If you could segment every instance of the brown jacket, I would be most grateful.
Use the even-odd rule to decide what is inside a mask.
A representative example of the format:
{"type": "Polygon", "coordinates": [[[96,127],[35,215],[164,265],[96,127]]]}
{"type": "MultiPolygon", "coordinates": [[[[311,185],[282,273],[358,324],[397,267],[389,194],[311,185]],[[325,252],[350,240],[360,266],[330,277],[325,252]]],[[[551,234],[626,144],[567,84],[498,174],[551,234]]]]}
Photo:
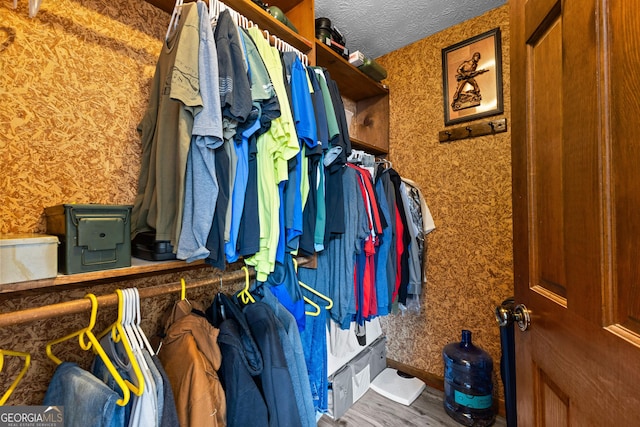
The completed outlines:
{"type": "Polygon", "coordinates": [[[211,325],[204,317],[191,313],[191,304],[185,300],[180,300],[171,308],[165,324],[165,336],[158,354],[169,379],[175,399],[177,412],[181,427],[205,427],[209,426],[222,427],[226,426],[226,406],[225,395],[217,374],[221,361],[221,354],[217,342],[219,330],[211,325]]]}

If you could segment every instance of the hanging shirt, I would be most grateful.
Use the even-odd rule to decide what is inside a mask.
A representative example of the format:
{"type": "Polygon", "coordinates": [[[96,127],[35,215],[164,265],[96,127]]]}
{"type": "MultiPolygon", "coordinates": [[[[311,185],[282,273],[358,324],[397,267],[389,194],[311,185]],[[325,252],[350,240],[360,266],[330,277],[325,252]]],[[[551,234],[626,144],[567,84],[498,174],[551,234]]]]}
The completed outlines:
{"type": "Polygon", "coordinates": [[[389,232],[385,231],[385,238],[388,242],[388,255],[386,258],[386,267],[383,272],[379,266],[376,271],[376,280],[385,280],[387,284],[388,306],[388,311],[391,312],[393,302],[397,292],[396,285],[396,274],[398,265],[397,242],[399,236],[397,231],[396,216],[397,205],[396,204],[396,195],[391,178],[390,169],[386,169],[382,166],[379,166],[376,176],[376,190],[379,194],[383,194],[386,199],[389,212],[389,216],[387,223],[389,227],[389,232]],[[381,279],[379,275],[385,273],[385,279],[381,279]]]}
{"type": "Polygon", "coordinates": [[[232,208],[231,212],[229,237],[225,243],[225,252],[228,263],[238,261],[237,243],[241,220],[244,207],[249,171],[249,138],[260,126],[259,116],[260,116],[259,104],[254,104],[254,109],[247,120],[253,124],[248,127],[243,129],[238,142],[238,138],[234,138],[234,148],[238,159],[231,198],[231,204],[232,208]]]}
{"type": "Polygon", "coordinates": [[[202,100],[199,92],[198,63],[198,55],[192,54],[199,50],[199,18],[195,3],[187,3],[183,6],[177,29],[164,44],[158,60],[151,88],[151,95],[146,112],[137,129],[141,137],[142,151],[141,167],[138,182],[138,191],[132,212],[132,238],[140,232],[155,230],[157,240],[170,241],[172,245],[177,246],[181,225],[187,157],[191,140],[193,119],[202,107],[202,100]]]}
{"type": "Polygon", "coordinates": [[[198,0],[197,4],[200,21],[199,70],[200,92],[204,107],[194,118],[191,143],[187,163],[182,228],[177,249],[177,258],[189,262],[206,258],[209,254],[206,243],[213,219],[218,192],[218,186],[215,168],[215,151],[222,143],[222,120],[218,82],[218,64],[216,47],[207,7],[204,2],[198,0]]]}
{"type": "Polygon", "coordinates": [[[276,92],[280,105],[281,115],[272,121],[268,132],[259,136],[257,141],[258,155],[258,174],[261,178],[258,182],[258,197],[260,225],[260,250],[252,257],[245,259],[246,263],[255,267],[258,281],[264,281],[274,268],[280,233],[280,224],[279,211],[280,205],[279,184],[288,178],[288,161],[296,155],[299,150],[296,133],[284,84],[282,68],[278,51],[270,46],[258,28],[253,27],[248,30],[264,62],[276,92]]]}
{"type": "Polygon", "coordinates": [[[389,282],[387,274],[388,260],[393,239],[393,231],[388,200],[384,191],[384,187],[381,180],[377,178],[375,186],[376,199],[380,208],[381,218],[383,224],[382,233],[378,236],[380,242],[375,255],[375,280],[376,286],[377,308],[379,315],[386,315],[390,312],[389,307],[390,303],[389,282]]]}
{"type": "Polygon", "coordinates": [[[224,144],[216,151],[216,172],[220,188],[212,226],[207,241],[207,247],[211,252],[205,262],[224,271],[225,265],[225,242],[229,239],[230,227],[231,207],[230,203],[237,161],[233,140],[239,122],[244,122],[252,110],[251,93],[240,35],[229,11],[225,9],[219,15],[215,26],[214,33],[218,55],[219,81],[219,92],[223,118],[223,134],[224,144]]]}

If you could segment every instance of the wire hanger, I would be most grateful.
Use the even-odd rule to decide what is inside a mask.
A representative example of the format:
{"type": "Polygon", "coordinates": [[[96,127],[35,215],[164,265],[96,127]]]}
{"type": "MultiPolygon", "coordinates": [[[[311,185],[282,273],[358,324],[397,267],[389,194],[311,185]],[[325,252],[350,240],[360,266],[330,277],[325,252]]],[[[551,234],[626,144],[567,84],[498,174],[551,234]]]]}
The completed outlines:
{"type": "Polygon", "coordinates": [[[92,348],[100,357],[122,391],[122,396],[116,403],[120,406],[124,406],[130,401],[130,389],[126,383],[128,382],[122,378],[100,344],[98,340],[92,331],[96,321],[98,303],[97,298],[94,294],[88,293],[85,297],[91,299],[91,312],[89,324],[88,326],[78,331],[52,341],[46,344],[46,355],[59,366],[63,362],[52,353],[51,347],[56,344],[66,341],[77,336],[81,348],[86,351],[92,348]],[[86,338],[90,342],[85,342],[86,338]]]}
{"type": "Polygon", "coordinates": [[[114,290],[118,296],[118,312],[116,321],[99,335],[99,339],[111,332],[111,338],[114,343],[119,343],[121,342],[132,368],[134,372],[134,376],[138,385],[137,386],[128,380],[124,380],[127,388],[137,396],[141,396],[144,391],[144,378],[138,360],[133,352],[131,339],[125,328],[124,322],[125,310],[125,295],[121,289],[114,290]]]}
{"type": "Polygon", "coordinates": [[[0,398],[0,406],[4,405],[12,393],[17,387],[19,383],[23,377],[26,373],[30,365],[31,361],[31,355],[28,353],[16,351],[0,349],[0,372],[2,372],[4,360],[4,356],[15,356],[24,358],[24,363],[22,368],[15,380],[12,383],[4,394],[0,398]]]}
{"type": "Polygon", "coordinates": [[[249,290],[250,284],[248,267],[244,265],[241,269],[245,271],[245,286],[243,290],[238,293],[238,296],[243,304],[255,303],[255,299],[254,298],[251,294],[249,290]]]}

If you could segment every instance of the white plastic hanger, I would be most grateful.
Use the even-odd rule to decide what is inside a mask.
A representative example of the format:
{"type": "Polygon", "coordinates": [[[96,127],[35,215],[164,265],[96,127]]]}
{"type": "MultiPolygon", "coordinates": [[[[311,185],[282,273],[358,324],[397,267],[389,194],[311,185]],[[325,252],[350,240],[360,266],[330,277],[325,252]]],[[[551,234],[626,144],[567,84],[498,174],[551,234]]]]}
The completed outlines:
{"type": "Polygon", "coordinates": [[[141,321],[140,297],[137,288],[133,287],[132,291],[134,295],[134,300],[136,313],[135,322],[135,326],[138,332],[142,339],[143,343],[143,348],[146,348],[152,356],[155,354],[150,343],[149,343],[148,339],[145,334],[140,325],[141,321]]]}
{"type": "Polygon", "coordinates": [[[41,3],[42,0],[29,0],[29,16],[30,18],[34,18],[39,10],[41,3]]]}
{"type": "Polygon", "coordinates": [[[164,40],[168,41],[170,34],[177,28],[183,5],[183,0],[176,0],[170,21],[168,27],[166,35],[164,40]]]}
{"type": "MultiPolygon", "coordinates": [[[[42,0],[29,0],[29,16],[30,18],[34,18],[39,10],[42,0]]],[[[17,0],[13,0],[13,9],[17,9],[17,0]]]]}

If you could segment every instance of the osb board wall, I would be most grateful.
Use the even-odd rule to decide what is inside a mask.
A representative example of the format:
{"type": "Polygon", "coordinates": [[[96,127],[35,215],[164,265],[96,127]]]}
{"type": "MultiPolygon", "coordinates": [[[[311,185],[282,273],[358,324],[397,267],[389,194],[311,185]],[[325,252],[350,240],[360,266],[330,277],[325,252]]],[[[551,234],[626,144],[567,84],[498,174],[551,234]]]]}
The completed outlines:
{"type": "Polygon", "coordinates": [[[0,54],[0,160],[2,195],[0,206],[0,233],[46,232],[43,207],[70,202],[83,203],[132,204],[135,196],[141,149],[136,129],[146,107],[148,91],[169,19],[169,15],[142,1],[74,0],[44,0],[36,17],[28,18],[28,1],[19,1],[15,11],[10,1],[0,2],[0,42],[4,42],[0,54]]]}
{"type": "MultiPolygon", "coordinates": [[[[132,204],[135,196],[141,149],[136,129],[146,107],[148,91],[170,16],[142,1],[76,0],[44,0],[36,17],[28,18],[28,2],[20,0],[15,11],[11,1],[0,1],[0,179],[2,195],[0,206],[0,233],[46,232],[43,208],[66,202],[87,203],[132,204]]],[[[86,313],[0,329],[0,348],[31,352],[33,360],[26,375],[6,404],[40,404],[55,365],[46,358],[44,350],[47,341],[67,334],[86,325],[88,317],[86,313]]],[[[103,295],[119,288],[178,282],[181,276],[188,281],[211,276],[212,268],[87,287],[81,284],[70,290],[49,290],[22,297],[0,298],[1,311],[6,312],[80,298],[87,292],[103,295]]],[[[143,328],[148,335],[155,333],[161,314],[179,296],[170,295],[142,301],[143,328]]],[[[81,352],[76,341],[62,344],[56,352],[64,360],[75,361],[88,368],[92,352],[81,352]]],[[[0,390],[4,393],[20,370],[19,359],[7,356],[0,379],[0,390]]],[[[98,332],[115,319],[115,308],[103,308],[98,311],[98,332]]],[[[210,301],[217,289],[203,289],[188,297],[210,301]]]]}
{"type": "Polygon", "coordinates": [[[509,33],[508,6],[503,6],[476,18],[448,29],[377,59],[387,69],[388,77],[385,82],[390,86],[390,147],[389,158],[400,175],[413,179],[422,190],[437,227],[428,237],[428,257],[427,278],[419,316],[390,316],[383,320],[388,340],[388,357],[443,378],[442,348],[449,342],[460,341],[461,329],[471,329],[473,341],[490,353],[494,361],[494,377],[498,395],[502,395],[502,385],[499,380],[500,338],[493,311],[503,300],[513,295],[510,132],[462,140],[444,144],[439,143],[438,132],[444,130],[441,49],[500,26],[502,34],[502,50],[504,114],[498,117],[510,118],[509,65],[509,33]]]}

